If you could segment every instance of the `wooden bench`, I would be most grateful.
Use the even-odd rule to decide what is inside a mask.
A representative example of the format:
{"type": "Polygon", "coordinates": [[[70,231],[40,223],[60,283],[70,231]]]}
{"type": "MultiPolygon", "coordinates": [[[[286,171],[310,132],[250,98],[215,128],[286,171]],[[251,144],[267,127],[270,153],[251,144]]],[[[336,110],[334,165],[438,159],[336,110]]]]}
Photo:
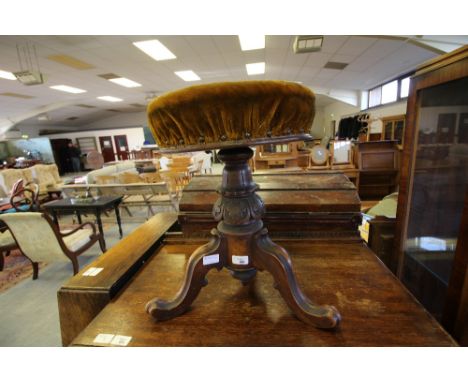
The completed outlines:
{"type": "Polygon", "coordinates": [[[176,193],[170,191],[168,185],[164,181],[159,183],[142,183],[120,184],[98,184],[88,185],[84,184],[78,185],[70,185],[64,186],[62,190],[67,197],[74,197],[84,195],[88,189],[92,196],[124,196],[120,206],[125,209],[130,216],[132,215],[128,207],[145,206],[148,208],[148,216],[154,214],[153,206],[171,206],[177,213],[178,209],[178,201],[176,193]]]}
{"type": "Polygon", "coordinates": [[[161,244],[163,237],[167,230],[177,222],[177,216],[172,213],[160,213],[148,220],[123,239],[116,245],[102,255],[90,265],[84,268],[64,285],[58,291],[59,314],[62,338],[62,345],[67,346],[77,336],[124,286],[161,244]],[[91,268],[103,268],[96,276],[85,276],[91,268]]]}

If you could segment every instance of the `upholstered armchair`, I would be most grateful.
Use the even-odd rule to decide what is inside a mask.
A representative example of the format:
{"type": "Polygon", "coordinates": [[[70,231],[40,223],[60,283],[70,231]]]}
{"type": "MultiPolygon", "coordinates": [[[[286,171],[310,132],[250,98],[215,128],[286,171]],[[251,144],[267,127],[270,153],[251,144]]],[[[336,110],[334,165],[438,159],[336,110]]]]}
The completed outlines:
{"type": "Polygon", "coordinates": [[[104,251],[104,244],[102,236],[96,229],[94,224],[87,222],[72,230],[67,232],[60,232],[56,226],[46,214],[35,212],[25,212],[0,215],[0,219],[5,223],[22,254],[26,256],[31,262],[33,266],[33,279],[37,279],[39,270],[38,263],[40,262],[71,261],[73,266],[73,274],[78,273],[79,269],[77,257],[87,250],[97,242],[99,242],[100,248],[104,251]]]}

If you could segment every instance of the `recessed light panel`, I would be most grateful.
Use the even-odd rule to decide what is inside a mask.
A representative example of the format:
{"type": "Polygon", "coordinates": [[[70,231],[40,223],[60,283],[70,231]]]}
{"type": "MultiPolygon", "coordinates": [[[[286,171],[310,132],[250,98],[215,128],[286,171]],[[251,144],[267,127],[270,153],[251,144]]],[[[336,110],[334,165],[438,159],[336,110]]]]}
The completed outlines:
{"type": "Polygon", "coordinates": [[[1,78],[9,80],[16,80],[16,78],[14,74],[13,73],[1,70],[0,71],[0,78],[1,78]]]}
{"type": "Polygon", "coordinates": [[[158,40],[146,40],[148,41],[133,42],[133,46],[134,45],[155,60],[159,61],[166,60],[174,59],[177,57],[167,48],[158,40]]]}
{"type": "Polygon", "coordinates": [[[263,35],[238,35],[242,51],[245,51],[259,49],[264,49],[265,47],[265,36],[263,35]]]}
{"type": "Polygon", "coordinates": [[[116,97],[110,96],[101,96],[96,98],[98,99],[109,102],[120,102],[124,100],[116,97]]]}
{"type": "Polygon", "coordinates": [[[247,74],[250,75],[255,75],[264,74],[265,72],[265,62],[258,62],[260,63],[256,63],[246,64],[247,74]]]}
{"type": "Polygon", "coordinates": [[[120,77],[121,78],[116,78],[110,79],[108,80],[121,86],[123,86],[129,88],[139,87],[142,86],[142,85],[136,82],[126,78],[120,77]]]}
{"type": "Polygon", "coordinates": [[[65,85],[57,85],[55,86],[51,86],[50,88],[52,89],[70,93],[75,94],[84,93],[87,91],[85,90],[65,85]]]}
{"type": "Polygon", "coordinates": [[[187,70],[185,71],[179,71],[175,72],[175,74],[185,81],[187,81],[188,82],[201,80],[201,79],[196,73],[191,70],[187,70]]]}

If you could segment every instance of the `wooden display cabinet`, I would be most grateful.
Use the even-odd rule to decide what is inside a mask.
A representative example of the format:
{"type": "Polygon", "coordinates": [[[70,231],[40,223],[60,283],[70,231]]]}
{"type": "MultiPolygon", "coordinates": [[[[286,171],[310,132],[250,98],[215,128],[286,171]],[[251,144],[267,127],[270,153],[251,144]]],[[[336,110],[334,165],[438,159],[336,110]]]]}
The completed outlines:
{"type": "Polygon", "coordinates": [[[401,149],[404,143],[405,116],[406,115],[398,115],[382,118],[382,131],[380,139],[383,140],[396,140],[399,148],[401,149]]]}
{"type": "Polygon", "coordinates": [[[395,249],[392,259],[392,267],[405,285],[433,316],[437,318],[452,335],[463,345],[468,345],[468,269],[467,231],[468,217],[468,146],[464,140],[468,129],[466,118],[468,110],[468,45],[455,51],[437,58],[421,66],[411,79],[403,151],[395,239],[395,249]]]}
{"type": "Polygon", "coordinates": [[[305,168],[309,166],[310,151],[302,147],[304,142],[290,142],[292,143],[278,144],[271,144],[258,146],[255,151],[255,155],[254,159],[255,163],[255,170],[273,169],[280,168],[296,168],[300,167],[305,168]]]}

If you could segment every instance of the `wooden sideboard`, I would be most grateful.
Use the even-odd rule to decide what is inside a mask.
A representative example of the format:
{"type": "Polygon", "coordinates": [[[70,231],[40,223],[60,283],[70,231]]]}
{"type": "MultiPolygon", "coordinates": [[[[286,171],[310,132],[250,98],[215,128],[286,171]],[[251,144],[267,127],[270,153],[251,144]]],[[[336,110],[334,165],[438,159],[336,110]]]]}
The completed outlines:
{"type": "MultiPolygon", "coordinates": [[[[188,313],[169,321],[156,322],[146,313],[145,304],[154,297],[171,298],[180,287],[188,258],[197,247],[207,242],[202,236],[184,234],[177,222],[177,214],[157,214],[68,281],[58,292],[59,307],[63,344],[77,346],[113,346],[110,342],[100,342],[103,334],[128,340],[127,346],[455,346],[455,342],[421,306],[363,242],[358,237],[348,236],[341,239],[298,229],[299,223],[288,214],[278,214],[275,221],[265,221],[266,228],[283,224],[282,232],[293,232],[292,236],[275,235],[272,229],[272,237],[289,252],[302,291],[316,303],[335,305],[342,315],[342,323],[334,330],[320,330],[303,323],[293,315],[273,285],[273,279],[268,272],[259,272],[252,283],[245,287],[225,270],[207,274],[208,284],[201,292],[188,313]],[[94,277],[84,276],[91,267],[103,269],[94,277]]],[[[320,203],[315,203],[316,212],[328,217],[327,209],[342,208],[347,204],[341,201],[345,194],[355,195],[355,188],[348,180],[349,188],[334,198],[328,197],[325,211],[320,203]]],[[[293,207],[296,190],[283,191],[282,197],[293,207]]],[[[206,180],[207,198],[211,198],[210,177],[201,177],[206,180]]],[[[352,199],[347,212],[353,212],[356,201],[352,199]]],[[[273,205],[265,198],[267,212],[273,205]]],[[[333,192],[322,185],[324,195],[333,192]]],[[[343,184],[342,174],[334,182],[343,184]]],[[[270,179],[270,190],[274,189],[275,181],[270,179]]],[[[310,188],[310,184],[303,180],[302,185],[310,188]]],[[[314,194],[314,190],[307,190],[307,194],[314,194]]],[[[279,188],[284,182],[276,181],[279,188]]]]}
{"type": "MultiPolygon", "coordinates": [[[[360,207],[360,200],[355,186],[345,175],[337,171],[304,171],[291,173],[254,174],[253,178],[259,189],[258,194],[266,204],[266,213],[263,219],[271,234],[277,236],[299,236],[304,235],[320,237],[331,237],[338,239],[359,237],[358,226],[361,220],[360,207]]],[[[218,197],[217,189],[221,183],[221,175],[204,175],[195,177],[185,188],[179,204],[179,221],[183,233],[188,237],[193,236],[207,235],[217,224],[212,215],[212,208],[218,197]]]]}
{"type": "Polygon", "coordinates": [[[310,151],[306,149],[300,149],[302,142],[292,142],[288,144],[274,145],[259,146],[256,148],[255,155],[253,159],[255,163],[255,170],[273,169],[282,168],[291,168],[298,167],[305,168],[309,166],[310,151]],[[276,150],[276,146],[278,146],[278,150],[276,150]]]}
{"type": "MultiPolygon", "coordinates": [[[[145,312],[145,304],[154,297],[169,298],[175,294],[180,285],[189,254],[204,242],[199,240],[185,241],[169,237],[165,239],[150,259],[144,263],[136,274],[122,289],[71,342],[71,346],[109,346],[109,344],[95,342],[100,333],[126,337],[129,341],[128,346],[403,346],[452,346],[457,345],[432,317],[428,315],[398,281],[363,243],[337,243],[298,239],[278,242],[292,254],[292,261],[303,292],[312,299],[323,304],[332,304],[338,308],[342,316],[342,321],[336,330],[320,330],[303,323],[292,314],[273,285],[271,276],[265,272],[258,273],[253,283],[244,287],[226,271],[208,273],[208,284],[202,291],[188,313],[169,321],[156,322],[145,312]]],[[[108,264],[101,263],[107,270],[112,267],[111,259],[107,258],[108,264]]]]}
{"type": "Polygon", "coordinates": [[[391,141],[381,141],[359,142],[357,153],[357,163],[359,171],[359,194],[362,199],[379,199],[395,191],[398,184],[399,160],[399,151],[397,145],[397,140],[391,141]]]}

